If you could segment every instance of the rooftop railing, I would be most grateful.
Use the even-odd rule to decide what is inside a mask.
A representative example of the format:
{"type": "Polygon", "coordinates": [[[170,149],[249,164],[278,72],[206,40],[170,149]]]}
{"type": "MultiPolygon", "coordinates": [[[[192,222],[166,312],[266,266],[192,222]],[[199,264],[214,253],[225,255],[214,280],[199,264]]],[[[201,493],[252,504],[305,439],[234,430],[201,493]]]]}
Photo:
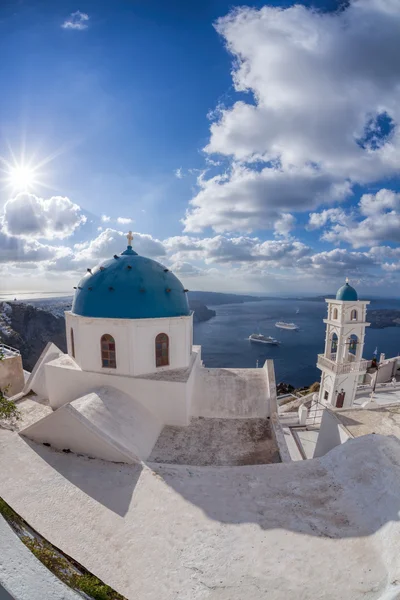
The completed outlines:
{"type": "Polygon", "coordinates": [[[0,355],[4,355],[4,357],[11,356],[20,355],[20,351],[19,350],[8,345],[3,343],[0,343],[0,355]]]}
{"type": "Polygon", "coordinates": [[[369,361],[363,359],[359,361],[353,361],[349,363],[337,363],[333,361],[321,354],[318,357],[317,365],[319,368],[324,367],[329,369],[337,374],[343,374],[355,372],[361,372],[366,371],[369,361]]]}

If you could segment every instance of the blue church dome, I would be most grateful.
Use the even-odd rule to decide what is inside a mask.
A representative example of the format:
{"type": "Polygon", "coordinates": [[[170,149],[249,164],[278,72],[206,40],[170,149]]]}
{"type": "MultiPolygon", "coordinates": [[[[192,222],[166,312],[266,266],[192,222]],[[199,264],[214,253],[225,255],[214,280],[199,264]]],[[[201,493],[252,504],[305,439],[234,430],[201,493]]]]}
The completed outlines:
{"type": "Polygon", "coordinates": [[[336,300],[347,301],[357,301],[358,299],[358,295],[356,291],[353,287],[349,285],[348,281],[346,279],[346,283],[341,287],[339,289],[336,294],[336,300]]]}
{"type": "Polygon", "coordinates": [[[165,267],[156,261],[138,255],[130,246],[120,255],[116,255],[111,259],[105,261],[93,269],[89,269],[77,286],[72,306],[72,312],[77,315],[88,317],[103,318],[137,319],[188,316],[190,313],[186,291],[177,277],[165,267]]]}

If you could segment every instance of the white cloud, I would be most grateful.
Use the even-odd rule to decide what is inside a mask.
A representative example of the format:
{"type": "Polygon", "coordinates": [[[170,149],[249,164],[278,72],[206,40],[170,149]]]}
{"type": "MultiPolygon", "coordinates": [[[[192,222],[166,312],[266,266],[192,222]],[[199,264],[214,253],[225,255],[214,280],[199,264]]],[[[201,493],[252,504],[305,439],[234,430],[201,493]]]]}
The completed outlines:
{"type": "Polygon", "coordinates": [[[358,214],[355,210],[350,216],[338,209],[333,209],[310,215],[310,227],[322,227],[329,222],[334,224],[322,234],[322,240],[337,244],[344,242],[349,244],[356,248],[372,246],[384,242],[400,242],[400,194],[386,189],[382,189],[375,194],[366,194],[362,196],[358,205],[358,214]]]}
{"type": "Polygon", "coordinates": [[[185,176],[184,175],[181,167],[179,168],[177,168],[174,172],[176,178],[181,179],[185,176]]]}
{"type": "Polygon", "coordinates": [[[81,208],[66,197],[54,196],[48,199],[43,199],[28,193],[20,193],[15,198],[8,200],[4,206],[4,211],[2,217],[2,223],[4,232],[10,235],[32,238],[60,239],[68,237],[82,224],[86,222],[86,218],[82,213],[81,208]]]}
{"type": "Polygon", "coordinates": [[[199,180],[200,190],[193,200],[185,221],[187,231],[199,231],[211,225],[217,232],[238,230],[249,231],[257,226],[270,227],[278,211],[305,211],[349,194],[354,183],[365,184],[399,172],[400,162],[400,106],[398,102],[400,72],[396,58],[400,52],[400,4],[392,0],[350,0],[346,9],[333,13],[325,13],[297,5],[286,9],[268,6],[258,9],[244,7],[233,11],[217,21],[216,27],[233,56],[233,77],[236,91],[252,92],[254,103],[241,101],[228,108],[219,106],[212,123],[210,139],[205,149],[206,153],[221,155],[232,161],[232,168],[224,175],[207,181],[199,180]],[[387,136],[380,124],[380,119],[394,126],[387,136]]]}
{"type": "Polygon", "coordinates": [[[52,260],[61,255],[64,251],[64,247],[57,247],[43,244],[33,239],[28,240],[20,237],[10,236],[0,229],[0,263],[11,263],[20,264],[27,268],[26,263],[32,264],[52,260]]]}
{"type": "Polygon", "coordinates": [[[281,218],[282,211],[291,211],[311,209],[322,203],[342,199],[350,192],[349,184],[335,182],[329,177],[309,166],[284,170],[265,167],[260,172],[245,166],[236,165],[229,174],[215,176],[208,180],[201,176],[197,179],[200,191],[190,204],[192,208],[188,211],[184,220],[186,232],[200,232],[206,227],[212,227],[216,232],[237,231],[250,231],[261,228],[272,229],[275,222],[281,218]]]}
{"type": "Polygon", "coordinates": [[[70,16],[65,20],[61,26],[62,28],[67,29],[80,30],[84,30],[88,28],[89,15],[78,10],[70,14],[70,16]]]}
{"type": "Polygon", "coordinates": [[[288,236],[295,226],[296,220],[294,216],[289,213],[285,213],[274,223],[275,235],[284,237],[288,236]]]}
{"type": "Polygon", "coordinates": [[[117,223],[120,224],[128,224],[133,223],[133,219],[129,218],[119,217],[117,219],[117,223]]]}
{"type": "Polygon", "coordinates": [[[182,277],[186,278],[203,276],[205,273],[205,271],[189,263],[177,261],[170,266],[171,271],[178,277],[182,277]]]}
{"type": "Polygon", "coordinates": [[[111,219],[111,217],[106,215],[102,215],[101,217],[101,221],[104,222],[109,222],[111,219]]]}
{"type": "Polygon", "coordinates": [[[343,209],[335,208],[324,210],[318,213],[310,213],[309,217],[309,221],[307,229],[311,230],[318,229],[325,227],[329,223],[341,223],[343,224],[351,221],[351,217],[347,215],[343,209]]]}
{"type": "MultiPolygon", "coordinates": [[[[112,229],[108,228],[100,233],[98,237],[91,241],[76,245],[76,260],[99,261],[110,257],[123,251],[127,245],[127,239],[125,233],[112,229]]],[[[160,257],[165,255],[165,249],[162,243],[158,240],[147,234],[143,234],[134,232],[132,245],[135,251],[144,256],[155,257],[160,257]]]]}

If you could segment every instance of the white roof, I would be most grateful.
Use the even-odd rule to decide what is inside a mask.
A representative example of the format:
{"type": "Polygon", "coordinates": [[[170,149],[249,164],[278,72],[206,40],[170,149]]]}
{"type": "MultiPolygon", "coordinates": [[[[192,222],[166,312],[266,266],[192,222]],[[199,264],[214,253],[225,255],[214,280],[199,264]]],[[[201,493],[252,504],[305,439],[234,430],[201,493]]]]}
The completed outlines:
{"type": "Polygon", "coordinates": [[[398,440],[372,435],[347,442],[322,458],[299,463],[234,467],[195,467],[164,465],[122,465],[66,454],[26,441],[14,432],[0,430],[0,495],[36,529],[50,541],[129,599],[152,600],[285,600],[289,598],[360,599],[381,597],[389,582],[400,580],[399,558],[395,548],[400,531],[399,518],[400,479],[396,473],[400,452],[398,440]]]}

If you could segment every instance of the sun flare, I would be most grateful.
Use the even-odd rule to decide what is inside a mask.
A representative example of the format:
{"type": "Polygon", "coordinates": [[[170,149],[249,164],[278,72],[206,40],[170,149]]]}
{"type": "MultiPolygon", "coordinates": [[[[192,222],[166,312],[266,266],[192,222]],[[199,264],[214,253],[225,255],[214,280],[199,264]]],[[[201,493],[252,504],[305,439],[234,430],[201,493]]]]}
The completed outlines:
{"type": "Polygon", "coordinates": [[[17,166],[12,168],[9,172],[9,183],[12,188],[17,191],[26,191],[32,188],[35,182],[35,172],[33,168],[22,166],[17,166]]]}

